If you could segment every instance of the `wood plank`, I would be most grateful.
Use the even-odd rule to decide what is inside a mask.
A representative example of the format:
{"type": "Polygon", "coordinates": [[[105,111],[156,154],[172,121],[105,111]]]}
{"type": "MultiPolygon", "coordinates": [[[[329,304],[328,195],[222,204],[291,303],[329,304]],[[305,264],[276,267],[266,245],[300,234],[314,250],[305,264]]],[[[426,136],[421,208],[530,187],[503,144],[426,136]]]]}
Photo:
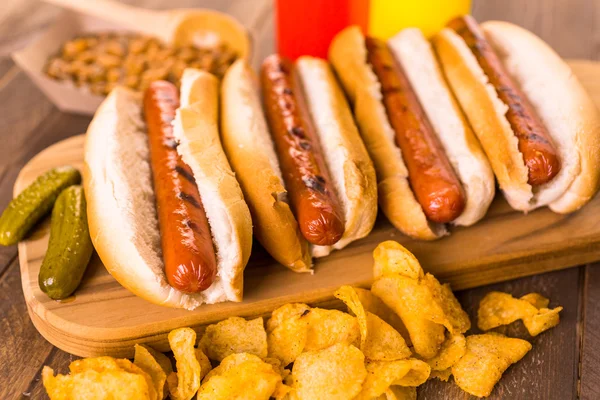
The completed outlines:
{"type": "MultiPolygon", "coordinates": [[[[537,292],[549,298],[551,307],[561,305],[565,309],[560,313],[561,321],[558,326],[533,338],[530,337],[520,321],[498,331],[512,337],[518,337],[532,342],[532,350],[519,362],[508,369],[488,399],[505,399],[518,400],[541,399],[559,399],[564,400],[577,398],[577,381],[579,361],[579,333],[576,322],[580,319],[580,298],[577,294],[577,288],[582,286],[583,267],[549,273],[465,291],[457,292],[457,297],[471,318],[472,328],[468,334],[482,333],[477,327],[477,311],[480,300],[492,290],[496,290],[510,293],[516,297],[532,292],[537,292]]],[[[467,394],[452,382],[452,377],[449,384],[436,379],[427,382],[418,389],[418,399],[473,399],[477,398],[467,394]]]]}
{"type": "MultiPolygon", "coordinates": [[[[317,262],[316,275],[296,275],[276,264],[263,253],[253,255],[245,273],[245,300],[241,303],[226,303],[204,306],[193,312],[166,309],[149,303],[135,296],[122,287],[108,274],[98,258],[93,259],[87,274],[73,301],[64,304],[51,301],[38,289],[37,276],[47,245],[47,224],[43,225],[26,241],[19,245],[24,294],[34,323],[45,337],[60,348],[79,355],[111,354],[121,356],[131,355],[133,342],[141,341],[165,347],[167,331],[182,326],[192,326],[200,330],[203,326],[234,315],[249,317],[268,314],[272,309],[289,302],[330,303],[333,291],[343,284],[367,286],[371,283],[371,251],[382,241],[392,239],[400,241],[416,255],[426,268],[441,280],[451,283],[455,289],[474,287],[589,262],[600,258],[600,226],[595,222],[600,209],[600,196],[596,198],[580,211],[567,216],[555,214],[547,209],[538,210],[527,215],[511,210],[501,197],[495,200],[486,218],[472,227],[455,229],[451,236],[435,242],[417,242],[402,236],[383,218],[379,219],[373,232],[366,238],[317,262]]],[[[17,183],[17,192],[42,172],[58,164],[68,163],[81,168],[83,137],[76,137],[38,155],[23,171],[17,183]]],[[[597,76],[600,66],[575,63],[575,71],[588,81],[591,76],[597,76]]]]}
{"type": "Polygon", "coordinates": [[[579,379],[580,391],[580,397],[584,400],[600,399],[600,353],[598,350],[600,346],[600,263],[592,265],[585,266],[585,273],[583,301],[583,314],[580,326],[577,327],[582,330],[581,363],[581,371],[579,379]]]}
{"type": "Polygon", "coordinates": [[[27,314],[26,305],[18,290],[21,284],[18,264],[15,260],[0,280],[0,328],[2,332],[2,346],[0,346],[0,399],[14,399],[20,397],[22,393],[27,392],[31,382],[34,378],[54,347],[42,338],[35,328],[27,314]]]}

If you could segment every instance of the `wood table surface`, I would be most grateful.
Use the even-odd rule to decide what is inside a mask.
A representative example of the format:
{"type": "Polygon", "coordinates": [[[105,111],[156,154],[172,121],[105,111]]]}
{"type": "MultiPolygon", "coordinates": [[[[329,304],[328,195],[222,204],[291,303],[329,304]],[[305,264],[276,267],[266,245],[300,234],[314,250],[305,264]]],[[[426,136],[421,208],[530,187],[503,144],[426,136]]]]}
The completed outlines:
{"type": "MultiPolygon", "coordinates": [[[[530,339],[534,347],[525,358],[506,372],[490,397],[494,399],[600,399],[600,264],[597,263],[465,291],[456,294],[474,322],[478,301],[491,289],[509,292],[517,296],[534,291],[551,298],[551,306],[562,305],[561,324],[531,340],[520,325],[508,328],[509,334],[530,339]]],[[[0,8],[0,210],[4,209],[12,197],[12,186],[21,167],[34,155],[52,143],[85,131],[91,117],[70,115],[59,112],[11,60],[10,53],[22,47],[44,30],[60,12],[58,8],[33,0],[2,0],[0,8]]],[[[46,342],[32,325],[23,299],[16,246],[0,248],[0,399],[46,398],[40,378],[41,367],[46,364],[64,373],[73,357],[46,342]]],[[[563,57],[593,60],[600,60],[600,0],[474,0],[473,13],[478,20],[498,19],[511,21],[532,30],[556,49],[563,57]]],[[[274,51],[272,0],[128,0],[132,4],[157,9],[169,7],[206,7],[228,12],[243,22],[251,30],[256,48],[255,63],[274,51]]],[[[465,399],[471,398],[454,384],[431,380],[417,390],[419,399],[465,399]]]]}

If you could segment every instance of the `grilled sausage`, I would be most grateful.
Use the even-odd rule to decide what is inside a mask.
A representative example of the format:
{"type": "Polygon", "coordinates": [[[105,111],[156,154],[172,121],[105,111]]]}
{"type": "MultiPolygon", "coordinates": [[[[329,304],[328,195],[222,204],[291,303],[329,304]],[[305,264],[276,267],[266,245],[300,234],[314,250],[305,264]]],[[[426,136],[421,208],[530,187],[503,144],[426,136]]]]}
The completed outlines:
{"type": "Polygon", "coordinates": [[[400,148],[408,170],[411,187],[428,220],[439,223],[448,223],[457,218],[463,211],[466,203],[464,191],[414,91],[400,64],[396,62],[386,44],[380,40],[366,37],[365,41],[368,61],[380,82],[383,99],[388,118],[395,132],[396,143],[400,148]]]}
{"type": "Polygon", "coordinates": [[[533,186],[541,185],[553,179],[560,170],[560,162],[556,148],[547,130],[520,89],[513,81],[505,69],[475,20],[470,16],[454,18],[447,26],[461,36],[476,58],[478,63],[488,78],[490,83],[495,89],[498,96],[508,107],[506,117],[518,140],[518,146],[529,172],[528,177],[528,183],[533,186]]]}
{"type": "Polygon", "coordinates": [[[264,61],[261,73],[262,88],[268,122],[278,155],[285,183],[290,196],[290,201],[303,235],[310,243],[317,245],[334,245],[344,234],[344,224],[339,201],[333,188],[304,98],[301,85],[290,61],[273,54],[264,61]]]}
{"type": "Polygon", "coordinates": [[[183,292],[190,293],[200,292],[211,286],[216,274],[216,258],[209,226],[207,218],[192,171],[183,161],[177,152],[177,143],[174,137],[171,123],[175,116],[175,110],[179,106],[178,89],[172,84],[165,81],[156,81],[151,84],[144,94],[144,112],[148,128],[150,155],[156,199],[162,250],[167,280],[171,286],[183,292]]]}

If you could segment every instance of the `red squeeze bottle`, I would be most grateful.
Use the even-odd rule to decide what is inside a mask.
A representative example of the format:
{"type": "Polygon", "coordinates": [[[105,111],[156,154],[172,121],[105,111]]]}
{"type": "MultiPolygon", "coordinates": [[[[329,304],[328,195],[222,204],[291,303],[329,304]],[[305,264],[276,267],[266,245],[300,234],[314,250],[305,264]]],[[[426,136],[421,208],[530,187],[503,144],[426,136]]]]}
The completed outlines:
{"type": "Polygon", "coordinates": [[[276,9],[275,16],[278,53],[293,60],[303,55],[309,55],[317,57],[326,58],[330,42],[337,33],[349,25],[358,24],[366,31],[368,8],[368,0],[276,0],[276,9]]]}

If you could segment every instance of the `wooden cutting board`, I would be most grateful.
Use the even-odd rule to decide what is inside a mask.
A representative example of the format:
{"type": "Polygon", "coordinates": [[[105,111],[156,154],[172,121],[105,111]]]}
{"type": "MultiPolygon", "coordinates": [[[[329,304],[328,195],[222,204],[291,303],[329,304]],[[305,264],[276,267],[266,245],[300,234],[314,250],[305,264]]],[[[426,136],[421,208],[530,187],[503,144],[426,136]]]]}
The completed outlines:
{"type": "MultiPolygon", "coordinates": [[[[425,269],[444,282],[449,282],[455,290],[469,288],[600,260],[600,195],[580,211],[570,215],[557,215],[545,208],[525,215],[511,209],[501,197],[497,196],[484,220],[469,228],[453,228],[450,236],[434,242],[420,242],[409,239],[398,233],[381,214],[373,231],[368,237],[317,261],[314,275],[296,274],[273,262],[261,247],[256,245],[245,273],[244,302],[203,306],[194,311],[167,308],[151,304],[135,296],[118,284],[107,272],[98,257],[94,255],[81,285],[73,297],[59,302],[50,300],[39,288],[37,279],[40,266],[46,250],[49,231],[49,220],[42,222],[28,239],[18,244],[23,291],[31,319],[42,335],[54,345],[68,352],[81,356],[109,355],[123,357],[132,357],[134,343],[147,343],[166,351],[168,331],[183,326],[192,326],[200,332],[205,325],[233,316],[251,317],[268,315],[274,308],[289,302],[305,302],[313,305],[336,306],[332,292],[343,284],[368,287],[372,278],[372,251],[381,240],[398,240],[415,254],[425,269]]],[[[40,174],[53,167],[66,164],[82,168],[84,135],[80,135],[55,144],[34,157],[22,170],[15,184],[16,195],[40,174]]],[[[600,106],[600,64],[588,62],[571,62],[574,71],[600,106]]]]}

